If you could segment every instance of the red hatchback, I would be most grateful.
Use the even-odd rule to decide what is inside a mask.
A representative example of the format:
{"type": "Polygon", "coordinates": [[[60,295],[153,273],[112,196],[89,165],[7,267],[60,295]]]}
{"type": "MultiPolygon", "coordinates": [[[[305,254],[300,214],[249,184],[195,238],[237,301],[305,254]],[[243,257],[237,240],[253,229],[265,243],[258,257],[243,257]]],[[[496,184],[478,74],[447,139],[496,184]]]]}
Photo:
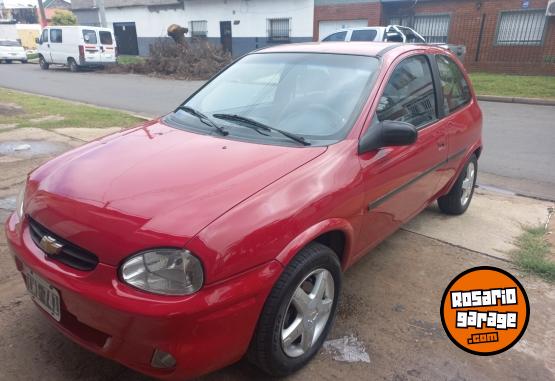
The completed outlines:
{"type": "Polygon", "coordinates": [[[285,375],[305,365],[318,352],[334,320],[341,289],[342,272],[411,218],[437,199],[442,212],[461,215],[471,203],[481,148],[482,115],[466,73],[454,55],[439,47],[363,42],[286,45],[258,51],[243,57],[206,84],[169,115],[130,130],[108,136],[60,156],[32,172],[5,229],[12,252],[34,301],[57,328],[86,348],[147,374],[165,379],[191,378],[231,364],[244,356],[270,375],[285,375]]]}

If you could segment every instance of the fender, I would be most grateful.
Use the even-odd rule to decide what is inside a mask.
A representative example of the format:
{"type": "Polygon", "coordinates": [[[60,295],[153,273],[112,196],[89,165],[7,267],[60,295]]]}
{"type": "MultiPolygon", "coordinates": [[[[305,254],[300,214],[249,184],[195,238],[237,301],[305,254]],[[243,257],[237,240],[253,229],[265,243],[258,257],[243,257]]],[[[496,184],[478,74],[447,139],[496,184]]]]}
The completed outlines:
{"type": "Polygon", "coordinates": [[[454,184],[460,175],[466,164],[472,155],[479,149],[483,149],[481,138],[480,140],[470,147],[470,148],[465,154],[458,167],[455,175],[445,186],[439,193],[440,196],[448,194],[451,190],[454,184]]]}
{"type": "Polygon", "coordinates": [[[330,218],[313,225],[298,235],[274,258],[281,263],[285,268],[293,258],[300,250],[320,236],[328,232],[339,230],[345,234],[345,246],[344,251],[340,259],[342,269],[345,270],[348,265],[351,256],[354,239],[354,229],[350,222],[341,218],[330,218]]]}

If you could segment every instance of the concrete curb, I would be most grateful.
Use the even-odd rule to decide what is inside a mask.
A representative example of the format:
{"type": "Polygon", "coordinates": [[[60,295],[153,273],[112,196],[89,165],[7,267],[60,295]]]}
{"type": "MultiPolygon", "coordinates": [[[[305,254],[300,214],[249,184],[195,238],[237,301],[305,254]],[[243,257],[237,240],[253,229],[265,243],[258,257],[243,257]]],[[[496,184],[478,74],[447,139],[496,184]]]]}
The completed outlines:
{"type": "Polygon", "coordinates": [[[506,103],[513,103],[533,105],[551,106],[555,106],[555,99],[528,98],[512,97],[495,96],[485,95],[479,95],[477,97],[479,101],[499,102],[506,103]]]}

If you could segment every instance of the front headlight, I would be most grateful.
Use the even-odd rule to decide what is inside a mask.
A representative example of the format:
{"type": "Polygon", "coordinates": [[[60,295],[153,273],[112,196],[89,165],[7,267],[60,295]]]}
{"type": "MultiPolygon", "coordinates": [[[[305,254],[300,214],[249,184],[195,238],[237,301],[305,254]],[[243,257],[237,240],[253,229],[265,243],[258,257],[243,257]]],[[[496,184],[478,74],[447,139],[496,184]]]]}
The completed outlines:
{"type": "Polygon", "coordinates": [[[200,260],[187,250],[181,249],[154,249],[137,254],[124,262],[121,268],[121,277],[124,282],[130,285],[145,291],[158,294],[171,295],[188,295],[197,291],[202,287],[203,281],[203,269],[200,260]]]}
{"type": "Polygon", "coordinates": [[[16,205],[15,209],[16,213],[20,220],[22,218],[24,214],[24,206],[23,208],[25,195],[26,187],[27,183],[25,182],[23,186],[21,188],[17,196],[16,201],[16,205]]]}

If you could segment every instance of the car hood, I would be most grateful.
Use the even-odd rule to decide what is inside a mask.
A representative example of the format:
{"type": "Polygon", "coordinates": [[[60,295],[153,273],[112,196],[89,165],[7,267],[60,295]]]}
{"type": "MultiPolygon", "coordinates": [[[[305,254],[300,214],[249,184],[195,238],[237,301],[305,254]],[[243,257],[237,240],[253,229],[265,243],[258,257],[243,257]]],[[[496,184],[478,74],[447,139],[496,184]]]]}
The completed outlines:
{"type": "Polygon", "coordinates": [[[125,257],[135,252],[154,247],[181,247],[202,229],[234,206],[269,184],[325,152],[326,147],[286,147],[242,142],[183,131],[156,122],[136,129],[104,138],[69,152],[49,162],[33,172],[29,178],[25,208],[27,214],[55,234],[96,254],[103,263],[116,265],[125,257]]]}

